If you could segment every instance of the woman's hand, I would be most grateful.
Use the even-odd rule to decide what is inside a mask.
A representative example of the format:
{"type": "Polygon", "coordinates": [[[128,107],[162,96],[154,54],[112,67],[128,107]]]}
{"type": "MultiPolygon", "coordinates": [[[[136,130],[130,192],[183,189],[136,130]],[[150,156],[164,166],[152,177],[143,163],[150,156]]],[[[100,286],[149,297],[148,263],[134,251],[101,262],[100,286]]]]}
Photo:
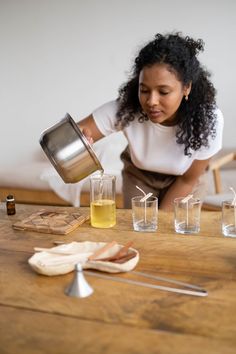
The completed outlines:
{"type": "Polygon", "coordinates": [[[92,145],[94,142],[93,138],[92,138],[90,130],[86,128],[82,128],[81,130],[85,137],[89,143],[90,144],[92,145]]]}
{"type": "Polygon", "coordinates": [[[104,137],[101,133],[96,124],[92,115],[91,115],[86,118],[82,120],[77,123],[82,132],[90,144],[92,144],[103,137],[104,137]]]}
{"type": "Polygon", "coordinates": [[[209,164],[210,159],[205,160],[195,160],[190,167],[182,176],[178,176],[175,181],[170,187],[164,197],[160,205],[160,209],[168,211],[173,209],[173,200],[178,197],[185,197],[189,194],[191,194],[199,179],[201,175],[205,173],[206,169],[209,164]]]}

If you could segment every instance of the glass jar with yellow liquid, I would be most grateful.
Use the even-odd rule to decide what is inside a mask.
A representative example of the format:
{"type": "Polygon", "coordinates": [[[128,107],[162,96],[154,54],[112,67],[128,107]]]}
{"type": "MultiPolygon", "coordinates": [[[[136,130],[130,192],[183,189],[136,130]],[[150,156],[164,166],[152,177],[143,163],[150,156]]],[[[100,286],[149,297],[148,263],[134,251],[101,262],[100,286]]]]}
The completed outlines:
{"type": "Polygon", "coordinates": [[[101,173],[90,176],[90,219],[92,227],[101,228],[108,228],[113,227],[116,223],[116,215],[115,190],[115,186],[116,178],[112,175],[105,174],[101,173]]]}

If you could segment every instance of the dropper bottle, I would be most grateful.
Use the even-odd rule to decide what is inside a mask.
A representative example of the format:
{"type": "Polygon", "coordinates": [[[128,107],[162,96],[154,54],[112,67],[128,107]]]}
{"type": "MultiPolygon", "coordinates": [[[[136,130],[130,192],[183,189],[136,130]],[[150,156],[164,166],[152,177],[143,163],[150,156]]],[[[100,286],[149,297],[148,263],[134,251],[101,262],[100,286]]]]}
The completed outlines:
{"type": "Polygon", "coordinates": [[[15,204],[15,200],[13,196],[14,195],[8,195],[6,199],[6,204],[7,214],[10,215],[14,215],[16,213],[15,204]]]}

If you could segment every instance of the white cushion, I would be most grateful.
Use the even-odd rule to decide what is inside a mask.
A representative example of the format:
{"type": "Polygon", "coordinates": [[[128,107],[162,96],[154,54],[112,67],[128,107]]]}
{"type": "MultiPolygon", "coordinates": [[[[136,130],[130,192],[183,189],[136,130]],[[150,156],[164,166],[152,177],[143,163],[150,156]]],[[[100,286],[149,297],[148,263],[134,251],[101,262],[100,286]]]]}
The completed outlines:
{"type": "Polygon", "coordinates": [[[233,194],[231,193],[223,193],[221,194],[217,194],[206,196],[204,200],[204,204],[205,202],[206,204],[218,207],[221,207],[223,201],[228,200],[232,201],[233,199],[233,194]]]}
{"type": "Polygon", "coordinates": [[[50,185],[46,179],[41,179],[41,175],[43,170],[50,168],[50,163],[46,161],[42,162],[37,161],[35,162],[30,161],[23,164],[17,164],[9,166],[9,165],[5,166],[1,165],[0,176],[0,187],[13,188],[33,189],[38,190],[51,190],[50,185]]]}

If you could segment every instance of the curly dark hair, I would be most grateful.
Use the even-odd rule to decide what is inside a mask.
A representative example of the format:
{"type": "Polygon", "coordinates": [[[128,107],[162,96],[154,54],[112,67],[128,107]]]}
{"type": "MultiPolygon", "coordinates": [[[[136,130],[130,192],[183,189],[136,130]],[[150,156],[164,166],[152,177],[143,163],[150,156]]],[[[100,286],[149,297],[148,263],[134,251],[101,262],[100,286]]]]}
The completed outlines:
{"type": "Polygon", "coordinates": [[[209,79],[210,73],[202,67],[197,57],[198,53],[204,50],[204,43],[201,39],[195,40],[189,36],[183,37],[180,32],[164,35],[159,33],[155,35],[155,38],[141,49],[135,59],[130,78],[127,82],[120,87],[119,91],[118,100],[117,125],[126,126],[135,119],[138,119],[140,123],[149,119],[142,111],[138,96],[139,80],[140,73],[144,67],[149,67],[158,63],[166,63],[184,85],[192,84],[191,90],[188,101],[182,100],[177,112],[178,126],[177,124],[176,141],[179,144],[184,144],[184,151],[185,155],[191,156],[191,149],[196,151],[203,146],[207,147],[209,143],[208,141],[210,136],[214,138],[216,134],[215,123],[216,125],[216,116],[214,112],[216,105],[215,99],[216,91],[209,79]]]}

